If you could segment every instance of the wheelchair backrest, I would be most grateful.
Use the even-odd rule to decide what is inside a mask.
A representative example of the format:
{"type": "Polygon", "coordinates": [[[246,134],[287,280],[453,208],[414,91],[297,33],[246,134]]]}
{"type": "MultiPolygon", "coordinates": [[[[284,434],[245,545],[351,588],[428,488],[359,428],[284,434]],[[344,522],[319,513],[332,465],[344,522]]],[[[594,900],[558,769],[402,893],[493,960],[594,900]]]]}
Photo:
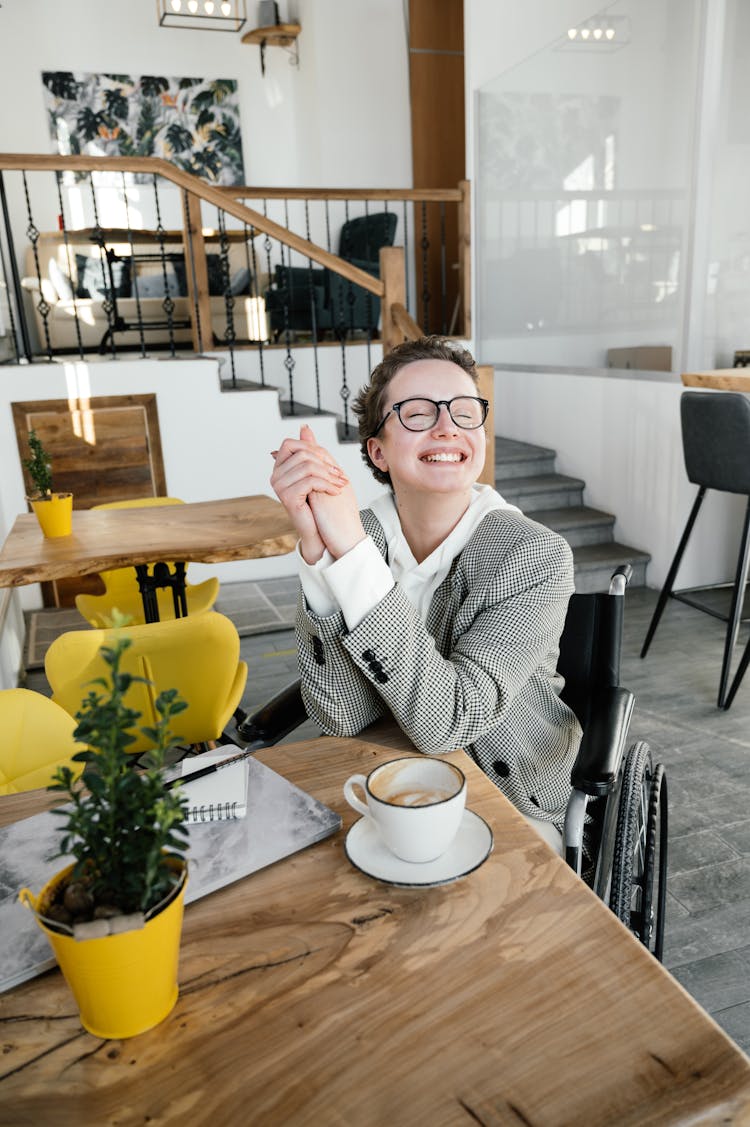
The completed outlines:
{"type": "Polygon", "coordinates": [[[624,600],[622,596],[605,593],[573,594],[570,600],[564,629],[560,641],[560,651],[557,670],[566,679],[561,698],[575,713],[585,731],[592,701],[598,689],[619,686],[624,600]]]}

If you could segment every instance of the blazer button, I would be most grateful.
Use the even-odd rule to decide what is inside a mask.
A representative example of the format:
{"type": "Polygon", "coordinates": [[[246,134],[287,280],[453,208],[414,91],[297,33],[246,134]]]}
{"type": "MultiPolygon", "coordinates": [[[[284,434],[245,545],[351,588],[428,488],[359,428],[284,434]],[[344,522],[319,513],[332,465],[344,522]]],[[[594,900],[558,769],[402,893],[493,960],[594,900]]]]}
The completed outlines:
{"type": "Polygon", "coordinates": [[[369,663],[375,660],[375,653],[370,649],[366,649],[362,655],[363,660],[369,663]]]}
{"type": "Polygon", "coordinates": [[[387,675],[383,672],[381,667],[374,675],[375,680],[380,683],[386,683],[389,679],[387,675]]]}

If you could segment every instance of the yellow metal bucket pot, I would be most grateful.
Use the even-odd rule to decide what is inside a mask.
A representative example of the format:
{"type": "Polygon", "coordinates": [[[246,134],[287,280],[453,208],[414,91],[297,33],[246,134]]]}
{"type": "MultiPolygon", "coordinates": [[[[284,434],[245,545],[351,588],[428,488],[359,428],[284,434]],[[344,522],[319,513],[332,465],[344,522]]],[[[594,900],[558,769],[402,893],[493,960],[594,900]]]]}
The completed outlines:
{"type": "Polygon", "coordinates": [[[177,891],[162,910],[158,910],[142,927],[121,933],[81,940],[52,930],[42,921],[46,906],[52,902],[57,885],[66,879],[74,866],[70,866],[50,879],[36,898],[27,888],[20,891],[19,900],[34,912],[38,924],[47,936],[61,970],[75,998],[83,1027],[98,1038],[113,1039],[132,1037],[157,1025],[171,1012],[178,998],[177,974],[187,872],[185,868],[177,891]]]}
{"type": "Polygon", "coordinates": [[[70,535],[72,531],[72,493],[53,493],[48,499],[38,500],[31,500],[31,505],[46,538],[55,538],[70,535]]]}

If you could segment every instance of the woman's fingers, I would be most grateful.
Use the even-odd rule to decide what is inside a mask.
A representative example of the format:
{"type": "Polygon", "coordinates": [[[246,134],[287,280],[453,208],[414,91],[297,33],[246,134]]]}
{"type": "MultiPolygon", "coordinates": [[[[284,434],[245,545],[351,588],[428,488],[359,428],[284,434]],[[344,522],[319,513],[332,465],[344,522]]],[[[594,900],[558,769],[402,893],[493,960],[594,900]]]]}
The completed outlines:
{"type": "Polygon", "coordinates": [[[313,458],[345,478],[346,476],[330,453],[326,449],[315,442],[312,429],[305,425],[301,429],[301,437],[298,439],[286,438],[277,451],[272,451],[272,456],[278,466],[292,458],[300,458],[304,459],[313,458]]]}

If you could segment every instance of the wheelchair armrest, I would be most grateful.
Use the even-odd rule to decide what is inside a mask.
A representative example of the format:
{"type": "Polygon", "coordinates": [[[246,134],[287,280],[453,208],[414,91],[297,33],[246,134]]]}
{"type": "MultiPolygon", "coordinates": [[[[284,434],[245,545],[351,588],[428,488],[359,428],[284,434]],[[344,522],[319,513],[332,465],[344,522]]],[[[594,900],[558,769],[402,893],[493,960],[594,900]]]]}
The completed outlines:
{"type": "Polygon", "coordinates": [[[308,717],[302,698],[299,678],[287,686],[259,709],[239,724],[237,730],[243,740],[253,743],[257,742],[259,746],[270,746],[278,742],[291,731],[305,722],[308,717]]]}
{"type": "Polygon", "coordinates": [[[571,771],[571,781],[573,788],[593,796],[605,795],[611,789],[616,779],[634,703],[634,695],[620,686],[601,690],[594,699],[575,763],[571,771]]]}

